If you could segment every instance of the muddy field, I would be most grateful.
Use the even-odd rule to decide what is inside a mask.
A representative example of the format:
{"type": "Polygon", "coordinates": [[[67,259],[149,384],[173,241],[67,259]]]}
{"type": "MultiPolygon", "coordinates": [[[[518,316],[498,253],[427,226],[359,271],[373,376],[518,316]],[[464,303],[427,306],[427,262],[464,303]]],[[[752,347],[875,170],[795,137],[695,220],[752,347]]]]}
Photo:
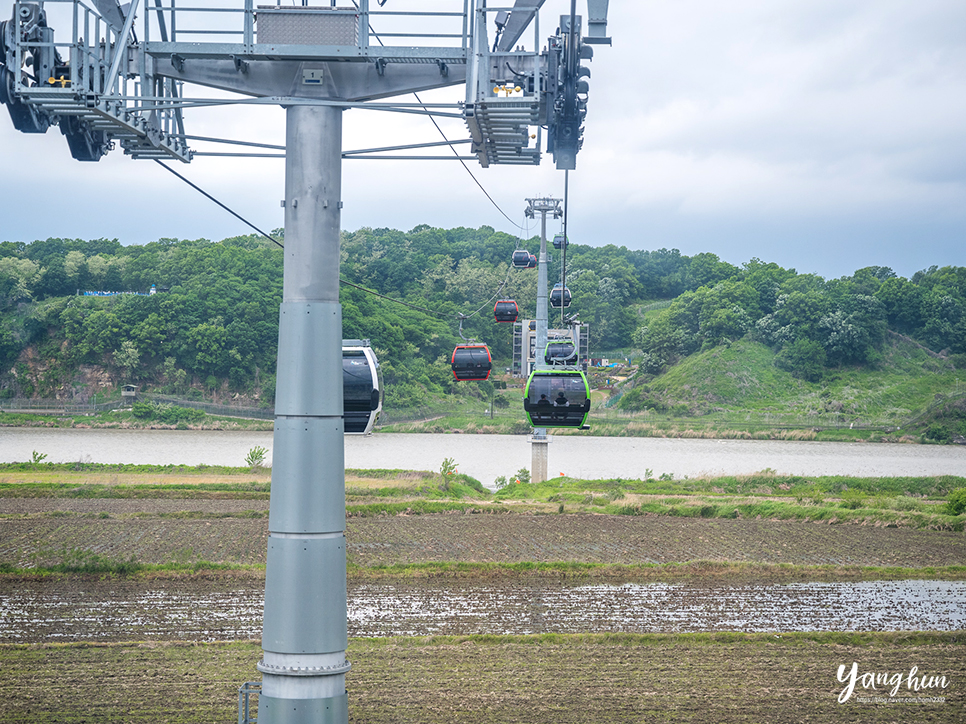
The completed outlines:
{"type": "MultiPolygon", "coordinates": [[[[599,563],[670,563],[700,560],[779,564],[920,567],[962,565],[966,560],[966,535],[958,532],[756,519],[700,519],[651,516],[484,514],[455,514],[349,518],[346,531],[349,562],[361,566],[449,561],[498,563],[564,561],[599,563]]],[[[142,563],[164,563],[199,558],[214,562],[264,564],[268,533],[267,500],[85,500],[0,498],[0,562],[18,566],[48,563],[63,549],[83,548],[111,558],[126,559],[132,556],[142,563]]]]}
{"type": "MultiPolygon", "coordinates": [[[[347,592],[348,636],[364,637],[614,633],[649,633],[865,631],[953,631],[966,629],[966,582],[922,580],[782,583],[705,581],[626,583],[578,582],[526,577],[515,580],[468,581],[449,579],[406,581],[350,581],[347,592]]],[[[236,641],[261,636],[265,581],[252,578],[220,576],[206,578],[154,580],[67,577],[33,581],[0,581],[0,641],[16,643],[154,641],[236,641]]]]}

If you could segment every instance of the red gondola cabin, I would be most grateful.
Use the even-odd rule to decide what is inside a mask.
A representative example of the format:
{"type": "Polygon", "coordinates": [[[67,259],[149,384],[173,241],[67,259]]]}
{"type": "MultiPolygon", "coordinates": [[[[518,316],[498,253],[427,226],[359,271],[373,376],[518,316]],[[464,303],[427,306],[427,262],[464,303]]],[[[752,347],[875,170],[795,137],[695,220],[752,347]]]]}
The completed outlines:
{"type": "Polygon", "coordinates": [[[522,250],[517,250],[513,252],[511,261],[513,267],[522,269],[529,268],[531,255],[526,249],[522,250]]]}
{"type": "Polygon", "coordinates": [[[456,379],[462,381],[483,381],[488,379],[492,366],[492,360],[489,349],[485,344],[458,345],[454,350],[451,362],[451,368],[456,379]]]}
{"type": "Polygon", "coordinates": [[[494,317],[496,322],[503,323],[511,323],[517,320],[519,313],[518,304],[513,300],[498,300],[494,307],[494,317]]]}

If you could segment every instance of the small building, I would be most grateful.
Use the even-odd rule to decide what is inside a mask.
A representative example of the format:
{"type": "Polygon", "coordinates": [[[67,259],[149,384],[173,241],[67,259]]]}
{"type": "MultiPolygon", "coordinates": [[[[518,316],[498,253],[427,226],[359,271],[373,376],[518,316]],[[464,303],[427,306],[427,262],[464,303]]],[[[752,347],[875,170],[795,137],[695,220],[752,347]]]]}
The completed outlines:
{"type": "Polygon", "coordinates": [[[136,398],[138,386],[131,384],[127,384],[122,387],[121,395],[123,405],[132,405],[136,398]]]}

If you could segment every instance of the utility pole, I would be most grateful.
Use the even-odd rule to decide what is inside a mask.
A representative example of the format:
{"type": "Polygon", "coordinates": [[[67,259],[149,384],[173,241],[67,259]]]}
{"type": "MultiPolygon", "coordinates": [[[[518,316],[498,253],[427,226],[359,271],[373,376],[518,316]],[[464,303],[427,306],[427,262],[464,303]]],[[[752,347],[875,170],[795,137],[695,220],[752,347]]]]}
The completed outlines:
{"type": "MultiPolygon", "coordinates": [[[[548,368],[543,356],[547,344],[549,311],[548,306],[548,268],[549,256],[547,250],[547,215],[551,214],[552,218],[557,219],[562,215],[559,198],[527,198],[528,206],[524,214],[529,218],[534,218],[539,212],[541,220],[541,239],[538,263],[538,284],[537,288],[535,369],[542,370],[548,368]]],[[[531,446],[531,482],[538,483],[546,481],[548,472],[548,446],[550,441],[546,428],[535,428],[530,438],[531,446]]]]}
{"type": "Polygon", "coordinates": [[[285,239],[282,303],[280,313],[273,465],[262,643],[263,657],[257,667],[263,676],[257,718],[267,722],[348,722],[348,698],[345,686],[347,635],[343,413],[341,358],[342,320],[339,299],[339,260],[341,199],[342,109],[334,106],[293,105],[286,112],[285,239]]]}

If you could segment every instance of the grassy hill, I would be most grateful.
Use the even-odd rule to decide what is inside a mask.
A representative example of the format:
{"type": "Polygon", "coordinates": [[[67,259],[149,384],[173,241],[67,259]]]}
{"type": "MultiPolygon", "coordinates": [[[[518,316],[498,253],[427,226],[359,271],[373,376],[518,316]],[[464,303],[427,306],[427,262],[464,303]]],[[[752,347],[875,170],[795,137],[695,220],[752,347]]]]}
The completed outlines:
{"type": "MultiPolygon", "coordinates": [[[[966,391],[966,373],[913,342],[896,335],[889,335],[879,365],[830,369],[818,383],[799,379],[774,365],[776,354],[765,345],[745,339],[691,355],[659,376],[639,375],[630,381],[618,407],[625,411],[650,411],[680,416],[731,415],[753,420],[793,424],[846,424],[858,426],[904,426],[939,402],[956,398],[966,391]]],[[[917,421],[935,424],[958,414],[959,406],[947,406],[917,421]]]]}

